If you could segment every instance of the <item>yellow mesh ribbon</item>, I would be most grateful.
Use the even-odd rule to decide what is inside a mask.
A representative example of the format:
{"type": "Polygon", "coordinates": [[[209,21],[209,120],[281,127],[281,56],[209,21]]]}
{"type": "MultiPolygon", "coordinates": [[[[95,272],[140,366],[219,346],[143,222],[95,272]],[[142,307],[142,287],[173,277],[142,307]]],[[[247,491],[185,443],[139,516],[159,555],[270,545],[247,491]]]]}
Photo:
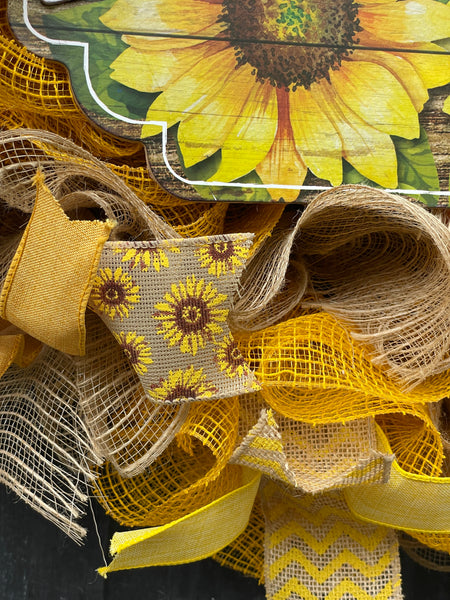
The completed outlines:
{"type": "MultiPolygon", "coordinates": [[[[426,533],[440,533],[450,534],[450,477],[430,477],[406,472],[394,460],[389,481],[384,484],[374,484],[368,488],[364,486],[346,489],[344,493],[347,503],[353,514],[365,521],[411,532],[416,531],[426,533]]],[[[377,430],[380,446],[388,452],[390,448],[387,438],[380,429],[377,430]]]]}
{"type": "Polygon", "coordinates": [[[110,551],[114,558],[108,566],[99,569],[99,573],[105,576],[110,572],[120,570],[160,565],[172,565],[191,562],[203,559],[215,553],[238,537],[246,528],[259,485],[260,475],[248,469],[242,471],[242,480],[238,487],[209,504],[182,518],[163,526],[117,533],[112,538],[110,551]]]}
{"type": "Polygon", "coordinates": [[[188,416],[175,440],[167,448],[142,474],[126,478],[121,476],[109,463],[105,463],[98,471],[93,490],[95,495],[108,513],[121,524],[132,527],[143,527],[159,525],[175,520],[192,512],[234,489],[238,483],[241,470],[239,466],[227,464],[234,448],[238,424],[238,398],[229,399],[192,405],[188,416]]]}
{"type": "Polygon", "coordinates": [[[267,403],[278,412],[288,417],[314,424],[342,422],[387,413],[410,412],[414,405],[437,401],[446,395],[450,386],[450,370],[431,377],[412,390],[404,391],[399,384],[388,377],[382,368],[372,363],[369,349],[352,339],[346,327],[331,315],[322,312],[299,317],[251,334],[236,334],[235,338],[241,351],[263,387],[261,393],[267,403]]]}
{"type": "Polygon", "coordinates": [[[113,226],[112,221],[71,221],[44,184],[42,174],[36,177],[37,194],[33,212],[8,272],[0,298],[0,315],[35,338],[63,352],[76,355],[84,354],[85,346],[85,327],[84,318],[88,300],[103,246],[113,226]]]}

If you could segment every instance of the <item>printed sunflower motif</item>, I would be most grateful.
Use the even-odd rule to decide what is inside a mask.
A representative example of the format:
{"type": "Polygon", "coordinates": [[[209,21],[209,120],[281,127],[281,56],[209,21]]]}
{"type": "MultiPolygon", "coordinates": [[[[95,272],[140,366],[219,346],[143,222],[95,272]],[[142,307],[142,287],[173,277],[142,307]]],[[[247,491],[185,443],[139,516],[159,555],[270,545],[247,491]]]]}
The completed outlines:
{"type": "MultiPolygon", "coordinates": [[[[220,370],[221,371],[231,378],[237,377],[249,377],[253,374],[240,351],[235,341],[231,335],[227,335],[219,345],[216,353],[215,360],[220,370]]],[[[258,385],[256,389],[260,389],[258,385]]]]}
{"type": "Polygon", "coordinates": [[[169,375],[167,379],[161,378],[158,384],[153,384],[147,393],[154,399],[163,402],[171,402],[191,400],[200,400],[212,398],[217,392],[217,388],[212,382],[208,381],[203,373],[203,369],[195,370],[192,364],[185,372],[181,369],[174,371],[169,371],[169,375]]]}
{"type": "MultiPolygon", "coordinates": [[[[343,158],[370,180],[388,188],[397,187],[397,157],[391,135],[413,140],[419,137],[419,114],[428,98],[428,90],[450,82],[450,58],[433,42],[449,36],[450,6],[435,0],[221,0],[184,0],[181,11],[178,0],[118,0],[100,19],[106,26],[117,31],[126,31],[122,38],[129,47],[112,63],[112,78],[129,87],[144,92],[160,92],[149,108],[146,119],[167,122],[169,127],[179,122],[177,137],[185,166],[190,167],[221,150],[221,162],[210,180],[226,182],[237,179],[255,170],[264,183],[302,184],[308,170],[337,186],[343,181],[343,158]],[[177,31],[177,37],[146,37],[150,22],[152,31],[177,31]]],[[[142,137],[160,134],[160,126],[143,125],[142,137]]],[[[283,190],[284,200],[294,200],[299,192],[295,190],[283,190]]]]}
{"type": "MultiPolygon", "coordinates": [[[[132,270],[140,266],[141,271],[147,272],[150,266],[152,266],[159,273],[162,267],[169,268],[169,259],[166,253],[162,248],[149,246],[145,247],[139,247],[130,245],[130,247],[121,247],[113,249],[115,254],[122,254],[121,263],[130,262],[132,270]]],[[[166,247],[169,252],[180,253],[180,249],[178,247],[170,245],[166,247]]]]}
{"type": "Polygon", "coordinates": [[[170,293],[166,293],[164,297],[165,301],[155,304],[156,311],[152,317],[161,322],[157,333],[163,335],[165,340],[169,340],[169,346],[179,345],[181,352],[191,354],[195,356],[199,348],[204,348],[207,341],[215,341],[215,335],[223,333],[223,328],[220,324],[225,322],[229,311],[221,307],[227,299],[227,295],[219,293],[211,282],[206,283],[204,279],[198,279],[193,275],[186,278],[186,283],[172,284],[170,293]]]}
{"type": "Polygon", "coordinates": [[[110,268],[100,269],[94,281],[89,301],[89,305],[98,312],[104,314],[113,319],[118,316],[122,322],[122,319],[129,316],[129,311],[134,308],[134,305],[140,302],[139,288],[127,272],[123,272],[120,266],[113,273],[110,268]]]}
{"type": "Polygon", "coordinates": [[[242,267],[246,260],[250,249],[236,241],[218,241],[213,243],[206,243],[200,246],[195,250],[195,254],[199,259],[200,264],[204,268],[208,268],[208,273],[218,277],[229,272],[234,274],[237,268],[242,267]]]}
{"type": "Polygon", "coordinates": [[[152,355],[150,346],[145,341],[145,337],[137,335],[137,332],[121,332],[118,334],[114,333],[114,336],[135,370],[138,374],[143,375],[148,371],[147,365],[153,364],[152,355]]]}

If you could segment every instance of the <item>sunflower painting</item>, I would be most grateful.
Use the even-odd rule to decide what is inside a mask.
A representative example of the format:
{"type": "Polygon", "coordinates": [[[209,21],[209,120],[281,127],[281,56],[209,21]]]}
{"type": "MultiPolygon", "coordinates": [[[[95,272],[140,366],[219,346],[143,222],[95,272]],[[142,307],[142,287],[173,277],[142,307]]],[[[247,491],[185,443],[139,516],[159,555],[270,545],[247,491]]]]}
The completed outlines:
{"type": "MultiPolygon", "coordinates": [[[[345,183],[363,183],[411,194],[429,204],[448,204],[448,159],[449,133],[447,96],[450,79],[450,5],[444,0],[184,0],[105,0],[53,11],[43,17],[44,26],[52,37],[57,30],[89,43],[91,83],[101,101],[116,118],[135,124],[132,135],[145,141],[154,174],[166,188],[185,197],[228,200],[301,201],[303,189],[320,189],[345,183]],[[433,122],[441,123],[434,133],[433,122]]],[[[60,43],[51,47],[52,56],[68,64],[78,94],[83,95],[82,69],[76,67],[73,48],[60,43]]],[[[91,98],[86,91],[85,104],[95,113],[91,98]]]]}

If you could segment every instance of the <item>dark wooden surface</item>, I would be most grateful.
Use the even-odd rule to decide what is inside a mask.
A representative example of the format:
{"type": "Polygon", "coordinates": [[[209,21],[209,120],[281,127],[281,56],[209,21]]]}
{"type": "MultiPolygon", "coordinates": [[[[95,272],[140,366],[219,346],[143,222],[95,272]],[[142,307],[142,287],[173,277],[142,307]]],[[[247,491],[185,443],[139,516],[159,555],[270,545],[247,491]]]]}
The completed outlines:
{"type": "MultiPolygon", "coordinates": [[[[79,547],[58,530],[0,485],[0,600],[264,600],[264,587],[259,586],[255,580],[221,567],[211,559],[189,565],[135,570],[110,574],[106,580],[97,575],[95,569],[103,564],[103,559],[91,515],[84,521],[90,532],[85,546],[79,547]]],[[[402,555],[405,600],[450,600],[450,575],[424,569],[414,563],[406,556],[402,555]]],[[[93,506],[102,545],[106,553],[110,537],[116,528],[114,522],[107,518],[98,507],[93,506]]]]}

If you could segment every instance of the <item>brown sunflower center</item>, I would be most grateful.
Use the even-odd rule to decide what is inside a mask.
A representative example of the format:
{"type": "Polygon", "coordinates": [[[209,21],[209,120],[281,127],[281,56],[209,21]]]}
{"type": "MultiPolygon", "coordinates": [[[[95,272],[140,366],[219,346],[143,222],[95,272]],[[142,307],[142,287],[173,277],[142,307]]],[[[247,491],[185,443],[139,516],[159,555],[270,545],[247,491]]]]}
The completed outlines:
{"type": "Polygon", "coordinates": [[[210,314],[206,302],[200,298],[193,298],[191,297],[179,303],[179,304],[176,308],[176,317],[175,317],[178,328],[185,333],[194,333],[203,329],[210,319],[210,314]]]}
{"type": "Polygon", "coordinates": [[[219,20],[226,25],[226,32],[231,39],[234,47],[238,66],[248,63],[254,68],[253,73],[260,82],[268,81],[275,87],[294,90],[301,85],[307,89],[313,83],[329,76],[330,69],[334,70],[338,68],[343,58],[351,53],[349,46],[357,44],[356,33],[361,30],[358,17],[358,4],[352,0],[223,0],[223,10],[219,20]]]}
{"type": "Polygon", "coordinates": [[[123,285],[119,282],[108,280],[102,287],[100,293],[105,304],[113,305],[117,305],[121,304],[125,301],[126,297],[126,291],[123,285]]]}
{"type": "Polygon", "coordinates": [[[209,247],[210,256],[215,260],[224,260],[228,259],[233,255],[234,251],[233,244],[230,242],[219,242],[215,243],[209,247]]]}
{"type": "Polygon", "coordinates": [[[169,390],[165,399],[167,401],[173,401],[184,398],[189,399],[191,398],[194,399],[197,397],[198,390],[190,386],[180,384],[176,384],[171,390],[169,390]]]}
{"type": "Polygon", "coordinates": [[[244,364],[244,360],[242,355],[239,349],[235,343],[228,346],[227,351],[227,358],[229,363],[235,366],[238,366],[244,364]]]}
{"type": "Polygon", "coordinates": [[[140,356],[138,351],[134,345],[132,344],[123,344],[122,347],[124,353],[131,363],[131,364],[135,365],[139,363],[140,356]]]}

